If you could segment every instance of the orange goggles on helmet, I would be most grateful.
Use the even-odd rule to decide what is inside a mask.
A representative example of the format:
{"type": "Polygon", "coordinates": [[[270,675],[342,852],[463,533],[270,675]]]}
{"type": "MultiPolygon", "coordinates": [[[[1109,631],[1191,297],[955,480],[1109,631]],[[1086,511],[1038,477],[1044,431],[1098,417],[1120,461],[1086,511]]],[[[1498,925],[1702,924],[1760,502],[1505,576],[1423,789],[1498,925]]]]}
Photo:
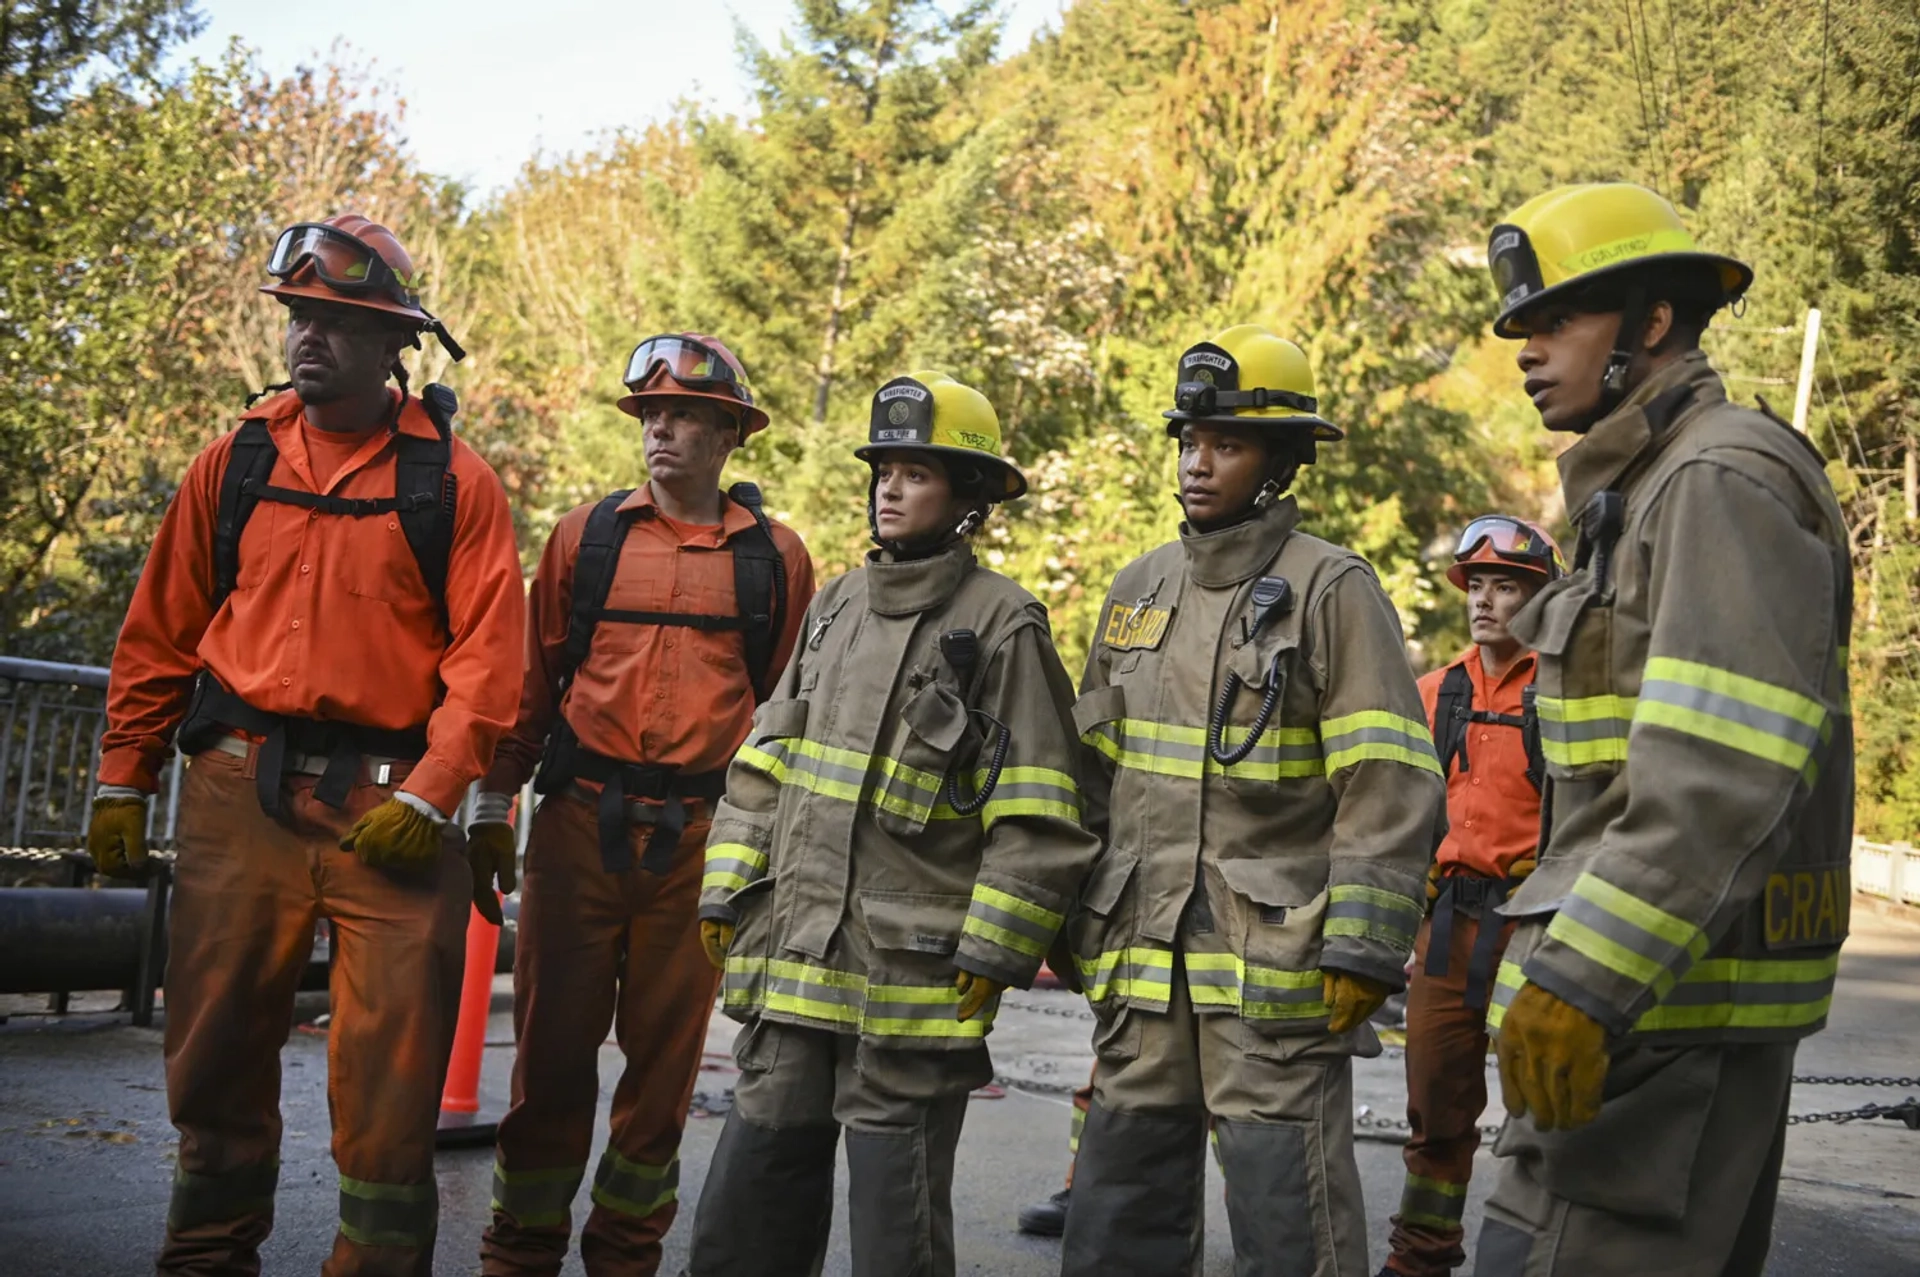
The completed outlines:
{"type": "Polygon", "coordinates": [[[662,366],[674,381],[686,388],[711,392],[717,391],[750,406],[754,403],[752,391],[743,374],[713,347],[684,335],[666,334],[645,339],[631,354],[623,381],[631,390],[639,391],[662,366]]]}
{"type": "Polygon", "coordinates": [[[1534,571],[1551,581],[1564,575],[1566,569],[1556,545],[1538,530],[1519,520],[1503,515],[1489,515],[1473,520],[1462,532],[1454,557],[1456,566],[1471,562],[1491,563],[1503,562],[1534,571]]]}
{"type": "Polygon", "coordinates": [[[346,295],[383,294],[404,306],[419,308],[419,295],[413,281],[401,277],[379,254],[362,240],[336,227],[312,222],[294,224],[283,231],[276,242],[266,267],[269,274],[286,282],[310,264],[321,282],[331,289],[346,295]]]}

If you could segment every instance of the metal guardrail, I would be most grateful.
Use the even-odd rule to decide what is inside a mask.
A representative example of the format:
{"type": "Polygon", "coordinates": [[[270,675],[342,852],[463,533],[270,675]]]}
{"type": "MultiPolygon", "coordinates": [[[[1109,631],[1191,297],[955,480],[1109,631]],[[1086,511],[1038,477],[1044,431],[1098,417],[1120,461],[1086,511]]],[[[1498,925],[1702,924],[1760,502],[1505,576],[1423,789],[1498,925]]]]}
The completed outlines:
{"type": "MultiPolygon", "coordinates": [[[[82,847],[95,789],[108,678],[107,669],[0,656],[0,848],[57,850],[82,847]]],[[[149,806],[148,845],[155,850],[171,850],[177,830],[177,806],[184,761],[176,752],[157,801],[149,806]]]]}
{"type": "Polygon", "coordinates": [[[1905,905],[1920,907],[1920,852],[1910,842],[1878,843],[1856,837],[1852,858],[1852,882],[1855,891],[1905,905]]]}

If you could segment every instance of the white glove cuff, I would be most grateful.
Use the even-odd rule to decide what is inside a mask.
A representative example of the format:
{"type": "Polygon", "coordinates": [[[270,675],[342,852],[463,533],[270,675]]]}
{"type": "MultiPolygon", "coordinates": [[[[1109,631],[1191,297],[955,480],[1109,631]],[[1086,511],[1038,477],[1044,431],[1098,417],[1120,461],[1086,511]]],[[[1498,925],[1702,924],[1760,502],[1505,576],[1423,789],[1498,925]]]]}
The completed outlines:
{"type": "Polygon", "coordinates": [[[114,785],[100,785],[96,789],[93,801],[121,799],[137,799],[144,802],[150,797],[146,792],[130,786],[114,785]]]}
{"type": "Polygon", "coordinates": [[[449,817],[429,802],[412,793],[403,790],[395,793],[394,797],[406,805],[433,820],[437,824],[446,824],[449,817]]]}
{"type": "Polygon", "coordinates": [[[473,804],[469,826],[487,823],[510,823],[514,795],[483,791],[478,794],[473,804]]]}

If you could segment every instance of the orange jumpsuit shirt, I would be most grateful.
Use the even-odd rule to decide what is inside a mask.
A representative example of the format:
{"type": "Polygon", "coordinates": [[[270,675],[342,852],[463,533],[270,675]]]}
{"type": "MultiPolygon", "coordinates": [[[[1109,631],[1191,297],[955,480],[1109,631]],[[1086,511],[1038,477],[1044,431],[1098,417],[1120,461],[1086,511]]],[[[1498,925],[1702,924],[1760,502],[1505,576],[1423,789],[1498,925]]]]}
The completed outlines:
{"type": "MultiPolygon", "coordinates": [[[[1444,873],[1463,871],[1490,877],[1504,877],[1514,862],[1534,855],[1538,841],[1541,796],[1526,777],[1527,757],[1521,728],[1490,723],[1468,722],[1466,744],[1468,770],[1462,770],[1457,757],[1450,766],[1447,781],[1447,810],[1450,828],[1436,855],[1444,873]]],[[[1523,712],[1522,692],[1534,680],[1535,655],[1525,652],[1496,677],[1485,674],[1477,645],[1470,647],[1450,664],[1419,679],[1419,688],[1428,721],[1438,742],[1441,734],[1435,716],[1440,686],[1449,668],[1464,665],[1472,682],[1472,708],[1519,718],[1523,712]]]]}
{"type": "MultiPolygon", "coordinates": [[[[484,786],[490,792],[514,792],[534,774],[557,709],[586,749],[620,761],[658,765],[695,773],[724,769],[747,736],[755,706],[742,635],[736,631],[710,632],[687,627],[602,621],[595,629],[590,650],[558,705],[555,696],[569,627],[574,571],[592,502],[570,511],[554,528],[536,572],[529,601],[524,685],[517,722],[501,744],[484,786]]],[[[675,523],[661,515],[644,483],[620,507],[636,513],[624,542],[606,605],[609,609],[737,616],[733,561],[726,540],[755,526],[749,510],[728,500],[721,524],[701,527],[675,523]]],[[[788,592],[782,632],[777,636],[769,680],[777,678],[789,659],[814,589],[812,560],[796,532],[773,522],[773,539],[785,565],[788,592]]]]}
{"type": "MultiPolygon", "coordinates": [[[[216,610],[214,548],[220,484],[234,443],[230,432],[192,461],[152,546],[113,656],[99,781],[153,792],[202,666],[253,707],[263,712],[394,730],[426,725],[428,749],[401,787],[449,814],[490,761],[495,745],[514,719],[525,594],[506,493],[492,468],[456,436],[449,459],[458,489],[446,593],[448,635],[396,516],[344,517],[268,500],[259,502],[240,537],[236,588],[216,610]]],[[[279,456],[269,481],[275,486],[354,498],[388,498],[394,494],[396,462],[391,429],[371,431],[330,478],[314,474],[334,467],[342,447],[308,448],[300,399],[286,391],[247,415],[265,418],[279,456]]],[[[409,396],[393,429],[429,439],[437,432],[423,405],[409,396]]]]}

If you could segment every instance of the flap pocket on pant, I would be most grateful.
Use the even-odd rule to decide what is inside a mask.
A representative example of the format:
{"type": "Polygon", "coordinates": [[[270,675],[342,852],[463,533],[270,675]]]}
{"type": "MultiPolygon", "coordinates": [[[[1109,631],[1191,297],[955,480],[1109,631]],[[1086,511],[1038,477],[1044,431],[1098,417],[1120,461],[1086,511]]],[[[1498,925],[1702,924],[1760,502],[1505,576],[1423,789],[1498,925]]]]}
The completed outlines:
{"type": "Polygon", "coordinates": [[[1639,1048],[1615,1057],[1609,1071],[1606,1096],[1599,1116],[1590,1125],[1573,1131],[1540,1132],[1529,1115],[1505,1123],[1494,1150],[1497,1156],[1515,1155],[1535,1159],[1536,1176],[1551,1193],[1588,1208],[1678,1222],[1686,1216],[1692,1172],[1719,1080],[1723,1054],[1715,1048],[1639,1048]]]}

